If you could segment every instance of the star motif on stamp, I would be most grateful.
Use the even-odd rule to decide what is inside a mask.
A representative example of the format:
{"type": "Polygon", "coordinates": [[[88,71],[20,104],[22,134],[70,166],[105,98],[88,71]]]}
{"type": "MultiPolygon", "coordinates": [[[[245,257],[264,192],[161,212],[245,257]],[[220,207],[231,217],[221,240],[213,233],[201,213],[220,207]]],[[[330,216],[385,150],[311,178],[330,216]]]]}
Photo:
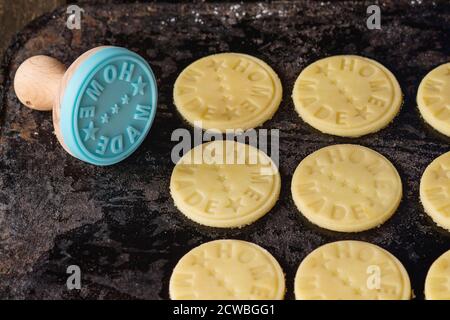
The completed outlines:
{"type": "Polygon", "coordinates": [[[125,105],[129,104],[130,100],[129,96],[126,94],[124,94],[121,98],[122,104],[125,105]]]}
{"type": "Polygon", "coordinates": [[[130,84],[133,86],[133,96],[136,96],[137,94],[144,95],[144,88],[146,87],[147,83],[143,82],[141,76],[139,76],[137,81],[130,84]]]}
{"type": "Polygon", "coordinates": [[[91,139],[95,141],[96,139],[95,135],[99,128],[94,127],[94,123],[95,122],[91,121],[88,126],[88,127],[83,129],[86,135],[85,136],[84,141],[89,141],[87,140],[91,139]]]}
{"type": "Polygon", "coordinates": [[[157,90],[152,73],[145,63],[141,63],[132,57],[122,57],[118,58],[110,58],[105,65],[90,76],[84,89],[79,95],[77,112],[72,121],[78,131],[75,135],[76,140],[74,146],[77,152],[89,162],[102,165],[108,165],[120,161],[133,152],[144,139],[152,123],[155,111],[157,90]]]}
{"type": "Polygon", "coordinates": [[[106,113],[104,113],[101,117],[101,122],[104,124],[109,123],[109,121],[110,119],[108,114],[106,113]]]}
{"type": "Polygon", "coordinates": [[[111,110],[112,114],[118,114],[120,109],[121,108],[117,105],[119,104],[115,104],[112,108],[111,106],[111,110]]]}

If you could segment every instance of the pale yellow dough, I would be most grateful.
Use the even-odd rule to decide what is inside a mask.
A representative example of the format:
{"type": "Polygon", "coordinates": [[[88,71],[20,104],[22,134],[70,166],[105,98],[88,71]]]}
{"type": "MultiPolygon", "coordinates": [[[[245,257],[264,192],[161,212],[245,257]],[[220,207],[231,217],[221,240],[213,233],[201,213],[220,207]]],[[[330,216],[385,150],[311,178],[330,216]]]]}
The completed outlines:
{"type": "Polygon", "coordinates": [[[450,62],[437,67],[427,74],[421,82],[418,89],[417,98],[417,103],[421,114],[427,123],[438,131],[447,136],[450,136],[450,62]]]}
{"type": "Polygon", "coordinates": [[[359,241],[339,241],[321,246],[309,254],[301,263],[298,269],[295,280],[295,296],[297,300],[408,300],[411,296],[411,288],[408,274],[400,261],[387,251],[375,245],[359,241]]]}
{"type": "Polygon", "coordinates": [[[420,198],[426,212],[434,221],[438,225],[450,231],[450,151],[436,158],[425,170],[420,181],[420,198]]]}
{"type": "Polygon", "coordinates": [[[431,266],[429,270],[426,278],[425,287],[425,298],[428,300],[450,300],[450,250],[439,257],[431,266]]]}
{"type": "Polygon", "coordinates": [[[216,131],[224,132],[228,129],[250,129],[260,125],[272,117],[278,108],[282,97],[282,87],[279,78],[269,65],[257,58],[245,54],[233,53],[221,53],[202,58],[192,63],[181,72],[174,85],[174,102],[181,115],[189,122],[195,126],[216,131]]]}
{"type": "Polygon", "coordinates": [[[352,55],[343,55],[324,58],[311,64],[302,71],[295,82],[292,96],[296,110],[305,122],[324,133],[347,137],[357,137],[378,131],[388,125],[400,110],[402,99],[401,89],[394,75],[386,68],[376,61],[363,57],[352,55]]]}
{"type": "Polygon", "coordinates": [[[231,141],[215,141],[200,145],[186,153],[175,167],[172,174],[170,184],[170,192],[178,209],[189,218],[198,223],[214,227],[240,227],[252,223],[267,213],[274,205],[278,199],[280,190],[280,177],[277,167],[265,153],[251,146],[231,141]]]}
{"type": "Polygon", "coordinates": [[[402,195],[402,185],[399,174],[393,165],[382,155],[366,147],[347,144],[349,145],[334,145],[323,148],[311,154],[301,161],[294,173],[291,186],[291,190],[294,202],[301,213],[314,224],[330,230],[345,232],[358,232],[378,226],[391,217],[399,205],[402,195]]]}
{"type": "Polygon", "coordinates": [[[248,300],[282,300],[285,293],[285,283],[283,271],[278,263],[272,255],[264,249],[253,243],[237,240],[217,240],[200,245],[189,252],[177,263],[170,280],[169,288],[170,298],[174,300],[248,300]]]}

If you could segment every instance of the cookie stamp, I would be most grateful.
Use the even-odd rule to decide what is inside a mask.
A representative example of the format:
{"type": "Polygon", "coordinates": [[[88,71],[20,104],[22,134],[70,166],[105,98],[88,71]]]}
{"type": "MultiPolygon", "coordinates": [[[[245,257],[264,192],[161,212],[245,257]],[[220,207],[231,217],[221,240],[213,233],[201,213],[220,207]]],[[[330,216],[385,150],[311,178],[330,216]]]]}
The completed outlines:
{"type": "Polygon", "coordinates": [[[425,170],[420,181],[420,199],[425,211],[433,220],[439,226],[450,231],[450,151],[433,160],[431,163],[425,170]]]}
{"type": "Polygon", "coordinates": [[[190,219],[198,223],[208,226],[225,228],[230,227],[239,227],[250,224],[266,214],[275,204],[279,197],[281,182],[277,167],[265,153],[251,146],[233,141],[212,141],[198,146],[186,153],[175,167],[172,174],[170,184],[170,191],[175,204],[180,211],[190,219]]]}
{"type": "Polygon", "coordinates": [[[407,300],[411,298],[411,286],[407,272],[399,260],[387,251],[375,245],[360,241],[338,241],[321,246],[310,253],[300,264],[295,279],[295,296],[297,300],[407,300]]]}
{"type": "Polygon", "coordinates": [[[437,260],[433,262],[427,274],[425,284],[425,298],[428,300],[450,300],[450,250],[440,256],[437,260]]]}
{"type": "Polygon", "coordinates": [[[428,73],[421,82],[418,89],[417,98],[417,103],[421,114],[425,121],[435,129],[446,136],[450,136],[450,62],[437,67],[428,73]]]}
{"type": "Polygon", "coordinates": [[[402,196],[402,184],[398,173],[394,166],[382,155],[366,147],[347,144],[349,145],[336,145],[323,148],[311,154],[301,161],[294,173],[291,186],[291,190],[294,202],[301,213],[311,222],[323,228],[335,231],[346,232],[359,232],[378,226],[386,221],[396,211],[402,196]]]}
{"type": "Polygon", "coordinates": [[[66,151],[80,160],[97,165],[110,165],[121,161],[134,152],[143,141],[149,131],[155,115],[157,102],[157,90],[155,77],[148,63],[139,55],[124,48],[106,46],[92,49],[83,54],[67,69],[55,59],[44,56],[36,56],[28,59],[17,70],[14,81],[15,91],[20,101],[30,108],[41,110],[52,110],[55,133],[59,141],[66,151]]]}
{"type": "Polygon", "coordinates": [[[238,240],[217,240],[200,245],[183,256],[174,269],[170,281],[169,287],[170,299],[175,300],[282,300],[285,293],[285,281],[283,272],[279,264],[271,254],[256,244],[238,240]]]}
{"type": "Polygon", "coordinates": [[[295,83],[292,96],[296,110],[304,121],[321,132],[334,135],[348,137],[357,137],[378,131],[388,125],[399,111],[402,101],[401,89],[394,75],[386,68],[376,61],[363,57],[352,55],[343,55],[325,58],[312,63],[301,72],[295,83]]]}
{"type": "Polygon", "coordinates": [[[194,62],[184,69],[176,80],[173,93],[175,105],[183,117],[189,122],[197,125],[201,122],[202,128],[223,132],[227,129],[250,129],[260,125],[271,118],[278,108],[282,97],[282,88],[280,80],[271,67],[261,60],[245,54],[233,53],[221,53],[202,58],[194,62]]]}

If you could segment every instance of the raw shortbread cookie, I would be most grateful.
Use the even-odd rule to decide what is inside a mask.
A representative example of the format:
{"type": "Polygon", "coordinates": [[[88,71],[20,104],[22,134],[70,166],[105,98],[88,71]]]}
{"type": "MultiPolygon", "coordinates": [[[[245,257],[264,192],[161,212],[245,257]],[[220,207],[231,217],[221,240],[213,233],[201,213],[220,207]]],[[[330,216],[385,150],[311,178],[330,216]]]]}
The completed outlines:
{"type": "Polygon", "coordinates": [[[363,57],[351,55],[344,55],[325,58],[312,63],[301,72],[295,83],[292,96],[296,110],[305,122],[322,132],[339,136],[356,137],[378,131],[388,125],[399,111],[402,101],[401,89],[394,75],[381,64],[373,60],[363,57]]]}
{"type": "Polygon", "coordinates": [[[200,245],[189,252],[178,262],[171,276],[169,288],[170,298],[174,300],[202,300],[206,299],[221,300],[236,300],[259,299],[278,300],[283,299],[285,292],[285,283],[283,271],[278,263],[270,253],[256,244],[237,240],[217,240],[200,245]]]}
{"type": "Polygon", "coordinates": [[[204,57],[192,63],[181,72],[174,85],[174,103],[183,117],[192,124],[204,128],[223,132],[227,129],[247,129],[257,127],[272,117],[278,108],[282,97],[282,86],[278,77],[271,67],[261,60],[248,55],[235,53],[223,53],[204,57]]]}
{"type": "Polygon", "coordinates": [[[421,114],[427,123],[440,132],[445,135],[450,136],[450,62],[437,67],[427,74],[421,82],[418,89],[417,102],[421,114]]]}
{"type": "Polygon", "coordinates": [[[449,194],[450,186],[450,151],[436,158],[425,170],[420,181],[420,198],[426,213],[440,226],[450,231],[450,198],[449,194]]]}
{"type": "Polygon", "coordinates": [[[429,270],[426,278],[425,287],[425,298],[428,300],[450,300],[450,250],[439,257],[431,266],[429,270]]]}
{"type": "Polygon", "coordinates": [[[387,251],[375,245],[359,241],[339,241],[321,246],[309,254],[301,263],[298,269],[295,280],[295,295],[297,300],[314,300],[318,299],[331,300],[406,300],[411,298],[411,288],[408,274],[400,261],[387,251]]]}
{"type": "Polygon", "coordinates": [[[314,224],[327,229],[344,232],[358,232],[378,226],[390,218],[399,205],[402,195],[402,184],[398,173],[394,166],[382,155],[366,147],[347,144],[349,145],[336,145],[323,148],[311,154],[301,161],[294,173],[291,188],[293,199],[297,207],[304,216],[314,224]]]}
{"type": "Polygon", "coordinates": [[[277,167],[265,153],[251,146],[231,141],[215,141],[197,146],[184,155],[174,169],[171,177],[170,186],[171,194],[178,209],[189,218],[198,223],[209,226],[218,227],[240,227],[252,223],[267,213],[273,207],[279,196],[280,188],[280,177],[277,167]]]}

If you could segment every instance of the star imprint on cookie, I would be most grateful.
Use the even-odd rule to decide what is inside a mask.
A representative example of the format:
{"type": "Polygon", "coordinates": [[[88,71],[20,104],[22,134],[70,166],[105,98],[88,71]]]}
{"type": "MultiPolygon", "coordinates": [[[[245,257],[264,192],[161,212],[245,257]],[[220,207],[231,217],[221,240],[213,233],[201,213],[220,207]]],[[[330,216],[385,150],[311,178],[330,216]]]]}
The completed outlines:
{"type": "Polygon", "coordinates": [[[226,208],[231,208],[235,213],[238,212],[239,208],[242,206],[241,202],[241,198],[238,198],[235,200],[230,199],[232,198],[228,198],[228,206],[227,204],[226,208]]]}

